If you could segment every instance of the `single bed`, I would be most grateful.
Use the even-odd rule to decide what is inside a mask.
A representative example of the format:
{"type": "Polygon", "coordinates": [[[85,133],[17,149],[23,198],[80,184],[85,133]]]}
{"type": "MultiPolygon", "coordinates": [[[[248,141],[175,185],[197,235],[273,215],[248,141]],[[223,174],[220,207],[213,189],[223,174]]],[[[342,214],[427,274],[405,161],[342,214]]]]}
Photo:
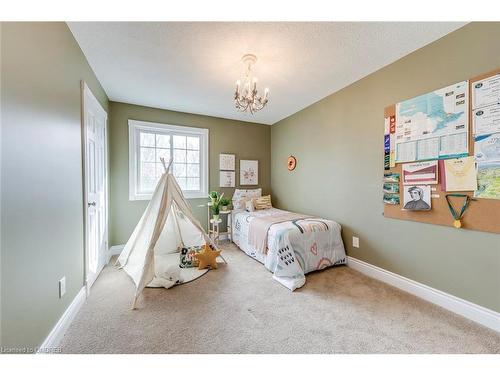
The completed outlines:
{"type": "Polygon", "coordinates": [[[295,214],[296,218],[292,220],[280,221],[270,225],[267,231],[267,247],[265,251],[257,250],[250,239],[253,233],[249,232],[256,226],[251,224],[253,220],[258,220],[272,222],[273,217],[286,217],[290,212],[274,208],[268,208],[251,212],[241,209],[235,209],[232,213],[232,239],[235,244],[248,255],[265,265],[267,269],[274,273],[273,278],[291,290],[302,287],[305,283],[305,274],[332,266],[345,264],[346,256],[343,242],[341,236],[341,226],[334,221],[295,214]]]}

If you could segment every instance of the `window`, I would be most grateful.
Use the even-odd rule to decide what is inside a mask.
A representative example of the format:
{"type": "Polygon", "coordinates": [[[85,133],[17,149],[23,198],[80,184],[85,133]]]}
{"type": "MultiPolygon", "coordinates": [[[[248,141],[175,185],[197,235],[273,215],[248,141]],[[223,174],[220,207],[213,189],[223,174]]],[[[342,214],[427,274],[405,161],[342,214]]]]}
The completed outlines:
{"type": "Polygon", "coordinates": [[[129,200],[146,200],[150,199],[158,181],[164,170],[160,158],[164,158],[167,164],[173,159],[172,171],[186,198],[202,198],[207,197],[208,191],[208,129],[195,128],[129,120],[129,200]]]}

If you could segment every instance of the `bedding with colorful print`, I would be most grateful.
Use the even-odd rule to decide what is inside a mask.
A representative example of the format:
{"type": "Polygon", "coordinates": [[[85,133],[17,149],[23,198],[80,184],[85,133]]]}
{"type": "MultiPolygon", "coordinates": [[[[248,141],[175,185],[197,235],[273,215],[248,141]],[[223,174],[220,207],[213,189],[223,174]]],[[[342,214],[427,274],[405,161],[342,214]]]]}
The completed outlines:
{"type": "Polygon", "coordinates": [[[341,226],[334,221],[318,218],[307,218],[277,223],[270,227],[268,233],[268,245],[267,254],[258,251],[249,244],[248,238],[249,224],[255,217],[283,215],[286,211],[272,208],[253,212],[239,211],[233,211],[232,229],[233,241],[247,254],[265,265],[273,274],[274,279],[293,291],[306,283],[305,274],[328,267],[346,263],[346,256],[343,242],[341,236],[341,226]]]}

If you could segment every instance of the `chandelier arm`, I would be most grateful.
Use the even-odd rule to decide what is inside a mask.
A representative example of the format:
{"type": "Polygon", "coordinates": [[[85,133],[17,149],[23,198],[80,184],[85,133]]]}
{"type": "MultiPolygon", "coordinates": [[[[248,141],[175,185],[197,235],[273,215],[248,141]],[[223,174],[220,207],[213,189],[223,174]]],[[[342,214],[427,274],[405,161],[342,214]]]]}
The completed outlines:
{"type": "Polygon", "coordinates": [[[257,111],[263,109],[264,106],[260,103],[257,103],[260,105],[256,106],[255,107],[255,108],[257,111]]]}
{"type": "Polygon", "coordinates": [[[238,98],[235,100],[237,107],[245,108],[245,110],[248,105],[248,102],[242,98],[238,98]]]}
{"type": "Polygon", "coordinates": [[[238,95],[239,96],[235,96],[235,102],[236,102],[241,104],[242,102],[242,97],[238,95]]]}
{"type": "Polygon", "coordinates": [[[245,100],[239,99],[239,98],[235,101],[236,105],[236,108],[241,111],[246,111],[246,110],[248,106],[248,102],[245,100]]]}

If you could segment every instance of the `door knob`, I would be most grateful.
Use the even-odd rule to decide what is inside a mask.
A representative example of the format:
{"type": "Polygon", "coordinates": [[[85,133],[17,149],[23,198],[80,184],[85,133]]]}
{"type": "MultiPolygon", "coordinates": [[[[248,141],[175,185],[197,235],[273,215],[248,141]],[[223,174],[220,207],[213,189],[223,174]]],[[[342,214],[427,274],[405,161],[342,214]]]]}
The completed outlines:
{"type": "Polygon", "coordinates": [[[89,202],[88,204],[89,208],[90,206],[94,206],[95,207],[96,206],[96,202],[89,202]]]}

